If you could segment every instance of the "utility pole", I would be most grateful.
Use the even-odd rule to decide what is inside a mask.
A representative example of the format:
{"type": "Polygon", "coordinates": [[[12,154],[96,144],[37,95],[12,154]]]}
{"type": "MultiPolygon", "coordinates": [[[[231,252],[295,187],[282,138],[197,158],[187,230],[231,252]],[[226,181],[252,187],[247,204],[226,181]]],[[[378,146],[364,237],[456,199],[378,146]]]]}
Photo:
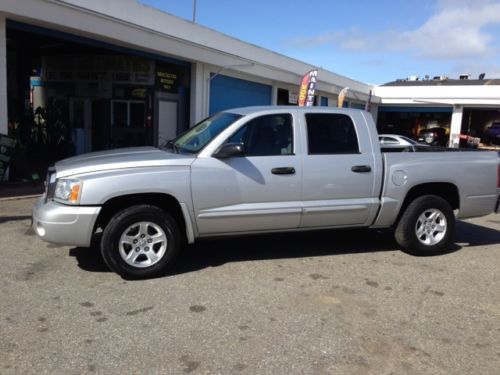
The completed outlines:
{"type": "Polygon", "coordinates": [[[193,0],[193,11],[192,22],[195,23],[196,23],[196,5],[197,1],[195,0],[193,0]]]}

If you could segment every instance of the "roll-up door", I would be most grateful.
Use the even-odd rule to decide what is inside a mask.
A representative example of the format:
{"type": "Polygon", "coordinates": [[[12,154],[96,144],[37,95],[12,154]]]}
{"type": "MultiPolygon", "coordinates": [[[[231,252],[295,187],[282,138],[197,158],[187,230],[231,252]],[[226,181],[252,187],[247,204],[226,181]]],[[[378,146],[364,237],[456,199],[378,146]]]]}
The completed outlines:
{"type": "Polygon", "coordinates": [[[232,108],[259,105],[270,105],[272,98],[272,86],[226,76],[222,75],[218,75],[210,80],[210,114],[223,110],[232,108]]]}

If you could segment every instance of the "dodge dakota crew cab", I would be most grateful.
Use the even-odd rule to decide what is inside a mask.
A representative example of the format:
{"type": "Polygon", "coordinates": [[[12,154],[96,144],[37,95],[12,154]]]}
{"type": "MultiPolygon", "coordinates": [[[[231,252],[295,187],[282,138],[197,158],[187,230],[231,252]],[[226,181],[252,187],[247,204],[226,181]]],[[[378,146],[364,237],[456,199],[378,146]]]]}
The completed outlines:
{"type": "Polygon", "coordinates": [[[485,215],[498,210],[499,188],[499,158],[495,152],[438,152],[428,146],[421,152],[381,152],[375,125],[370,114],[361,110],[312,107],[251,107],[224,111],[207,118],[161,148],[147,147],[120,149],[86,154],[60,161],[49,169],[46,192],[33,208],[33,227],[42,239],[59,244],[89,246],[93,235],[102,229],[101,250],[106,265],[124,277],[151,277],[171,266],[182,245],[203,237],[271,232],[353,227],[393,228],[396,240],[403,250],[416,254],[433,254],[451,245],[455,219],[485,215]]]}

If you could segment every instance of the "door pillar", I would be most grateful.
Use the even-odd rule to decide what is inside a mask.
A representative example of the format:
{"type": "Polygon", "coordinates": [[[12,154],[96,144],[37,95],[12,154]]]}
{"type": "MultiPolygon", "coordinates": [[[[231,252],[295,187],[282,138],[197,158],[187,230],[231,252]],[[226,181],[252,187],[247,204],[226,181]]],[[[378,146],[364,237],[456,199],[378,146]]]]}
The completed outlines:
{"type": "Polygon", "coordinates": [[[459,136],[461,133],[461,129],[463,114],[463,106],[459,105],[454,105],[453,110],[450,131],[450,137],[449,141],[450,147],[455,148],[459,148],[459,140],[460,140],[459,136]]]}

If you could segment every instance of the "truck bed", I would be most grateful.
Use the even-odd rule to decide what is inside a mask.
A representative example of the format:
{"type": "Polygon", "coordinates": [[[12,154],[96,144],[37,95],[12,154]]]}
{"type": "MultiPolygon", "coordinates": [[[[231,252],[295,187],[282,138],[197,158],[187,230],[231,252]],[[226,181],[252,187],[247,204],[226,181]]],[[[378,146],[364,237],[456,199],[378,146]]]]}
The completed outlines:
{"type": "Polygon", "coordinates": [[[403,204],[403,200],[414,187],[428,184],[432,194],[432,187],[447,186],[456,187],[459,197],[459,207],[456,218],[466,218],[486,215],[494,209],[498,195],[497,180],[499,158],[497,152],[481,151],[470,152],[459,149],[453,149],[423,147],[411,152],[382,152],[384,178],[380,197],[381,201],[381,208],[374,226],[385,226],[392,225],[403,204]]]}

